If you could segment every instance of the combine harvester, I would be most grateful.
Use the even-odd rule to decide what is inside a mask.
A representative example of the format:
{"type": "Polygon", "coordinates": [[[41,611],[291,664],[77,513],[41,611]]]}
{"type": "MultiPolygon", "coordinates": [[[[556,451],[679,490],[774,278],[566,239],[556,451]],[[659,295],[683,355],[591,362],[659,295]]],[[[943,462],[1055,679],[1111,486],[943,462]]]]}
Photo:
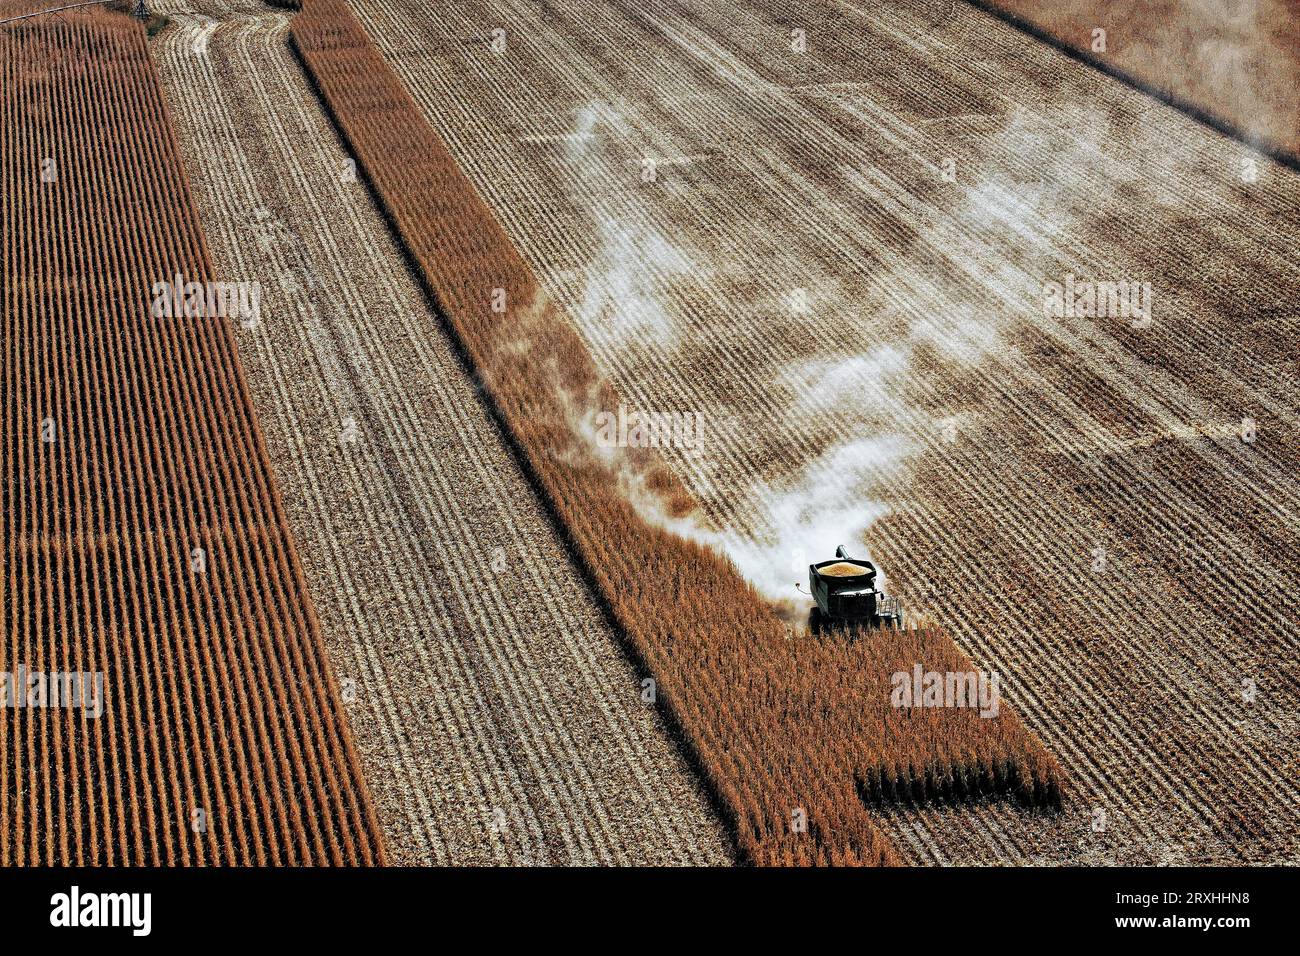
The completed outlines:
{"type": "Polygon", "coordinates": [[[810,610],[809,627],[814,634],[835,627],[855,626],[903,628],[902,604],[895,598],[887,596],[876,587],[877,568],[869,561],[851,558],[841,544],[836,550],[836,559],[809,565],[810,590],[817,605],[810,610]]]}

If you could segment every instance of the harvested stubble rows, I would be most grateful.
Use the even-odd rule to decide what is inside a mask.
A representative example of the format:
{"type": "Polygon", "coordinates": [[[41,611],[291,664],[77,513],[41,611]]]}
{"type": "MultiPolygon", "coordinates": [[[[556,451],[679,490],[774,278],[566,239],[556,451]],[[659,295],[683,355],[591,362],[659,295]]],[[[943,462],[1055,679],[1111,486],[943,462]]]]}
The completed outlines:
{"type": "Polygon", "coordinates": [[[1300,317],[1294,292],[1300,268],[1300,176],[969,6],[910,0],[808,4],[785,0],[473,0],[433,9],[415,0],[353,0],[368,29],[552,295],[570,308],[599,363],[633,407],[699,410],[711,425],[703,455],[669,451],[715,526],[763,542],[771,530],[767,493],[818,485],[847,436],[894,436],[905,451],[878,467],[864,454],[829,476],[890,509],[870,530],[871,552],[909,606],[949,629],[977,662],[1002,674],[1027,721],[1065,766],[1071,794],[1062,814],[1028,816],[1002,803],[890,813],[884,825],[912,862],[1191,863],[1295,860],[1300,849],[1296,696],[1300,639],[1300,391],[1300,317]],[[1153,321],[1044,314],[1043,283],[1067,276],[1153,281],[1153,321]],[[613,305],[630,288],[651,320],[629,335],[613,305]],[[791,23],[807,27],[807,49],[790,50],[791,23]],[[491,50],[492,28],[507,26],[509,52],[491,50]],[[1243,159],[1259,163],[1258,182],[1242,182],[1243,159]],[[644,158],[658,161],[656,182],[640,181],[644,158]],[[807,311],[790,307],[792,290],[805,290],[807,311]],[[1240,436],[1245,416],[1258,424],[1250,442],[1240,436]]]}
{"type": "Polygon", "coordinates": [[[916,630],[889,640],[791,640],[781,621],[729,564],[712,552],[647,524],[617,489],[621,477],[654,494],[671,513],[688,512],[694,501],[675,476],[651,452],[630,449],[618,473],[574,435],[574,410],[617,407],[617,399],[562,312],[542,294],[533,275],[343,1],[309,0],[293,23],[293,41],[455,334],[482,379],[544,498],[549,502],[608,609],[658,683],[659,691],[735,826],[740,848],[756,863],[890,863],[898,858],[866,808],[873,798],[960,798],[968,793],[1015,792],[1029,803],[1052,804],[1060,799],[1056,763],[1006,708],[998,720],[982,720],[972,711],[941,709],[909,713],[889,707],[889,675],[920,662],[933,669],[969,670],[969,663],[942,633],[916,630]],[[495,289],[504,290],[507,313],[499,316],[491,309],[495,289]],[[796,824],[806,812],[807,832],[796,824]]]}
{"type": "Polygon", "coordinates": [[[228,329],[218,318],[156,319],[150,313],[152,286],[178,274],[202,283],[212,271],[141,27],[124,16],[97,10],[13,25],[0,31],[0,186],[4,195],[3,504],[0,508],[0,661],[5,671],[103,673],[103,715],[52,707],[7,708],[0,718],[0,861],[4,864],[174,865],[179,864],[346,864],[383,862],[384,851],[253,414],[228,329]]]}

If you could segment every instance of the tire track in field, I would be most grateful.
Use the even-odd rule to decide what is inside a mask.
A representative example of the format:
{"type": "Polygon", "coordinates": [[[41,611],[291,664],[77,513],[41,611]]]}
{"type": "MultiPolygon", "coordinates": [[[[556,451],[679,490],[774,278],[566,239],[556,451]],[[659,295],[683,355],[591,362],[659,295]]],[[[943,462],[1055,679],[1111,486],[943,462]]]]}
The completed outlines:
{"type": "MultiPolygon", "coordinates": [[[[330,393],[354,395],[364,435],[382,433],[382,420],[369,396],[358,391],[358,379],[373,380],[373,369],[358,369],[356,362],[348,362],[341,367],[333,356],[350,354],[335,331],[339,320],[336,315],[320,326],[323,334],[312,335],[312,351],[323,364],[330,366],[327,380],[330,393]]],[[[428,522],[407,504],[414,498],[410,486],[399,472],[391,471],[389,494],[404,506],[400,518],[403,533],[410,537],[418,551],[438,553],[441,563],[449,560],[440,543],[430,534],[428,522]]],[[[530,772],[528,764],[521,769],[506,765],[490,805],[499,806],[505,801],[500,798],[511,791],[533,794],[541,784],[530,772]]],[[[493,735],[509,735],[508,727],[517,722],[499,697],[490,693],[478,695],[478,704],[491,713],[493,735]]],[[[479,662],[463,655],[455,662],[461,680],[474,681],[476,688],[482,678],[473,672],[481,668],[479,662]]],[[[253,30],[239,35],[236,39],[246,71],[252,74],[255,67],[247,55],[250,40],[254,40],[253,30]]],[[[561,818],[558,852],[572,854],[575,850],[572,831],[561,818]]],[[[257,101],[251,109],[258,117],[275,115],[259,83],[257,101]]],[[[544,838],[534,810],[529,804],[525,810],[531,832],[541,842],[544,838]]],[[[311,196],[297,166],[296,158],[291,158],[297,188],[302,195],[311,196]]],[[[329,309],[329,303],[318,295],[312,305],[322,311],[329,309]]],[[[530,856],[539,853],[538,845],[524,845],[523,853],[530,856]]],[[[323,221],[320,208],[307,211],[313,221],[323,221]]],[[[280,142],[280,155],[293,157],[293,149],[280,142]]],[[[450,500],[446,487],[437,489],[439,500],[450,500]]],[[[530,761],[551,759],[550,753],[531,757],[530,761]]],[[[281,130],[277,122],[268,127],[273,136],[281,130]]],[[[282,34],[288,18],[277,17],[282,34]]],[[[572,794],[564,793],[559,796],[560,801],[572,801],[572,794]]],[[[421,662],[424,667],[438,667],[436,663],[425,660],[421,662]]],[[[494,599],[492,611],[496,617],[500,606],[494,599]]],[[[424,613],[431,611],[426,596],[424,613]]],[[[532,726],[522,733],[536,733],[532,726]]],[[[355,484],[353,494],[362,493],[355,484]]],[[[462,719],[462,733],[468,723],[462,719]]],[[[462,560],[464,556],[458,555],[453,560],[462,560]]],[[[285,203],[275,202],[280,209],[285,203]]]]}
{"type": "MultiPolygon", "coordinates": [[[[925,604],[986,664],[1011,672],[1017,706],[1081,779],[1081,793],[1132,806],[1134,820],[1097,835],[1075,817],[1053,824],[966,813],[921,817],[969,857],[1178,859],[1200,837],[1208,859],[1294,856],[1293,720],[1280,697],[1262,701],[1248,719],[1259,753],[1231,754],[1244,718],[1230,691],[1250,661],[1268,661],[1283,681],[1295,636],[1293,547],[1220,518],[1225,504],[1195,491],[1219,481],[1276,527],[1295,513],[1295,402],[1285,351],[1224,325],[1232,290],[1258,316],[1300,258],[1293,240],[1295,178],[1275,168],[1249,193],[1224,180],[1239,151],[1086,71],[1074,69],[970,11],[937,42],[903,4],[868,19],[846,4],[832,25],[807,5],[718,5],[486,2],[427,12],[395,0],[361,0],[373,35],[549,288],[577,314],[600,251],[600,216],[679,240],[706,278],[686,281],[650,258],[639,269],[656,300],[692,341],[677,350],[655,338],[623,341],[601,323],[579,322],[604,368],[639,407],[721,410],[750,427],[718,435],[704,460],[674,459],[718,525],[753,534],[755,502],[726,494],[757,476],[795,475],[826,448],[835,431],[791,416],[799,396],[775,377],[789,355],[840,361],[870,347],[870,339],[819,313],[796,321],[772,313],[782,292],[825,279],[832,308],[853,301],[855,321],[881,336],[943,301],[982,316],[1023,309],[1030,284],[1065,272],[1132,275],[1156,262],[1184,282],[1148,342],[1090,320],[1025,323],[986,363],[964,371],[942,353],[921,359],[905,396],[926,414],[892,421],[917,443],[934,491],[878,475],[875,486],[904,513],[961,520],[944,499],[1004,502],[969,533],[997,537],[1001,554],[1042,558],[1019,572],[1054,600],[1006,610],[967,559],[972,545],[948,540],[942,565],[926,565],[942,531],[919,519],[885,523],[873,545],[898,583],[938,581],[925,604]],[[1101,597],[1080,577],[1104,519],[1156,534],[1197,528],[1193,554],[1221,569],[1225,593],[1260,604],[1256,615],[1219,623],[1191,598],[1179,571],[1110,543],[1125,580],[1101,597]],[[1032,129],[1016,156],[1000,138],[938,122],[955,111],[991,111],[996,133],[1011,113],[1006,88],[1048,133],[1050,109],[1100,101],[1115,135],[1071,151],[1077,170],[1052,165],[1054,144],[1032,129]],[[1249,448],[1184,442],[1195,486],[1162,475],[1156,454],[1127,450],[1129,439],[1194,420],[1216,421],[1232,408],[1266,409],[1281,438],[1249,448]],[[924,181],[949,153],[999,177],[983,200],[989,222],[971,218],[924,181]],[[978,458],[979,471],[958,472],[933,427],[933,410],[970,413],[980,428],[970,440],[1007,444],[1004,454],[978,458]],[[1125,195],[1147,230],[1122,232],[1104,247],[1069,200],[1087,199],[1105,213],[1109,194],[1125,195]],[[1257,845],[1221,837],[1220,806],[1231,799],[1246,803],[1276,831],[1257,845]],[[1061,452],[1072,445],[1089,447],[1108,486],[1137,497],[1118,512],[1091,492],[1073,490],[1088,473],[1061,452]],[[676,194],[650,194],[635,182],[641,156],[706,156],[677,168],[676,194]],[[1061,224],[1015,188],[1037,169],[1058,175],[1050,185],[1067,196],[1061,224]],[[595,166],[573,163],[574,112],[589,105],[608,118],[586,140],[600,145],[595,166]],[[1191,157],[1172,164],[1127,146],[1124,131],[1135,124],[1152,127],[1138,143],[1185,142],[1191,157]],[[813,55],[796,62],[783,55],[788,25],[807,21],[813,55]],[[1097,670],[1092,653],[1072,643],[1082,614],[1092,641],[1123,637],[1097,670]],[[1166,689],[1137,707],[1122,694],[1134,676],[1166,689]],[[1103,409],[1078,385],[1092,377],[1123,402],[1103,409]],[[513,56],[491,56],[486,46],[494,26],[506,27],[513,56]],[[858,278],[862,263],[888,277],[889,284],[858,278]],[[1159,819],[1167,801],[1180,805],[1178,824],[1159,819]],[[861,165],[867,178],[847,181],[838,166],[861,165]],[[1087,374],[1063,383],[1057,373],[1073,364],[1087,374]],[[979,424],[981,398],[999,411],[979,424]],[[1203,698],[1187,709],[1177,702],[1184,691],[1203,698]],[[955,819],[972,832],[944,835],[955,819]],[[1186,224],[1213,220],[1214,234],[1186,224]]],[[[821,404],[819,420],[853,428],[855,416],[821,404]]],[[[960,330],[959,320],[934,317],[943,336],[960,330]]]]}
{"type": "MultiPolygon", "coordinates": [[[[223,206],[220,216],[222,221],[237,221],[248,218],[247,210],[260,208],[253,187],[245,180],[242,201],[223,206]]],[[[173,95],[179,92],[192,96],[182,111],[186,116],[198,109],[195,103],[201,103],[208,99],[214,103],[221,103],[220,92],[212,82],[203,90],[186,87],[175,89],[173,95]]],[[[287,283],[295,283],[305,278],[298,269],[287,266],[279,257],[280,250],[272,244],[270,251],[276,253],[275,272],[276,277],[288,276],[287,283]]],[[[324,378],[327,384],[317,396],[328,407],[334,403],[334,395],[339,393],[337,376],[330,378],[328,372],[322,372],[317,368],[316,373],[324,378]]],[[[194,50],[189,37],[182,36],[180,44],[172,53],[174,57],[184,58],[192,55],[194,50]]],[[[367,671],[367,680],[363,682],[368,686],[377,681],[380,674],[372,654],[367,662],[372,669],[367,671]]],[[[225,143],[235,142],[234,128],[227,122],[223,122],[225,143]]],[[[247,273],[247,265],[237,253],[237,260],[241,274],[247,273]]],[[[241,167],[236,163],[221,168],[224,172],[227,168],[237,174],[241,167]]],[[[321,501],[319,485],[313,485],[312,491],[317,502],[321,501]]],[[[313,355],[308,342],[303,342],[303,355],[313,355]]],[[[230,185],[226,183],[227,190],[217,193],[223,201],[227,199],[230,185]]],[[[341,536],[331,535],[327,540],[333,545],[341,536]]],[[[304,380],[315,381],[314,377],[307,375],[304,380]]],[[[206,34],[212,32],[206,30],[206,23],[201,33],[206,34]]],[[[389,722],[388,727],[393,728],[396,724],[389,722]]],[[[184,19],[177,18],[184,27],[184,19]]],[[[323,505],[318,503],[317,508],[324,509],[323,505]]],[[[329,511],[317,512],[326,514],[328,519],[329,511]]],[[[300,439],[297,448],[303,447],[300,439]]],[[[389,720],[394,720],[390,711],[389,720]]],[[[225,121],[225,113],[220,116],[225,121]]],[[[177,63],[177,70],[182,66],[177,63]]],[[[283,390],[283,379],[280,386],[283,390]]]]}
{"type": "MultiPolygon", "coordinates": [[[[407,705],[410,684],[448,706],[436,723],[413,709],[372,718],[355,706],[352,716],[373,778],[388,764],[400,769],[396,794],[379,801],[392,844],[404,859],[446,862],[704,862],[726,858],[719,833],[661,728],[636,706],[637,685],[504,450],[361,188],[337,185],[344,156],[284,46],[285,17],[254,7],[255,13],[222,24],[207,42],[214,69],[187,56],[188,33],[164,34],[169,88],[184,104],[192,163],[208,128],[254,125],[251,147],[229,135],[225,143],[244,152],[241,161],[201,164],[200,193],[225,228],[209,227],[239,275],[293,276],[282,242],[270,242],[254,268],[240,254],[249,209],[268,208],[298,239],[323,287],[309,302],[270,290],[265,331],[256,336],[257,362],[249,362],[291,501],[310,554],[319,555],[339,536],[358,545],[370,537],[385,553],[320,555],[321,569],[307,562],[331,632],[359,635],[334,652],[351,663],[376,644],[417,675],[391,694],[407,705]],[[549,552],[553,559],[531,561],[508,584],[488,568],[495,547],[511,558],[549,552]],[[362,440],[347,454],[336,453],[326,438],[349,411],[357,417],[362,440]],[[365,595],[337,618],[330,600],[337,590],[365,595]],[[402,832],[419,817],[449,831],[439,836],[402,832]],[[488,789],[478,796],[437,792],[461,785],[460,776],[488,789]],[[361,262],[371,269],[382,262],[379,281],[355,284],[361,262]],[[467,754],[477,763],[472,768],[427,766],[467,754]],[[433,810],[410,808],[412,792],[429,794],[433,810]],[[390,581],[374,582],[363,559],[386,570],[390,581]],[[300,136],[288,137],[277,126],[287,116],[300,136]],[[444,720],[461,728],[450,740],[438,727],[444,720]],[[368,740],[362,729],[373,720],[380,740],[368,740]],[[334,509],[348,517],[320,529],[334,509]],[[421,639],[431,622],[439,640],[421,639]],[[382,639],[395,624],[401,640],[382,639]],[[526,842],[511,842],[522,824],[526,842]],[[451,693],[437,686],[454,676],[451,693]],[[370,246],[384,251],[367,262],[370,246]]],[[[382,695],[395,676],[391,668],[381,673],[356,668],[363,699],[382,695]]],[[[229,11],[209,5],[203,13],[220,16],[229,11]]]]}

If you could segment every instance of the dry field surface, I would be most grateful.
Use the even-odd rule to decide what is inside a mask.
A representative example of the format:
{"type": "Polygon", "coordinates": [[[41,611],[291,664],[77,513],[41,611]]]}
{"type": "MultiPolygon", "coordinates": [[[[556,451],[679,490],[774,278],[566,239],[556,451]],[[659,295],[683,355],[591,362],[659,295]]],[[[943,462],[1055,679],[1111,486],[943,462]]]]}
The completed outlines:
{"type": "Polygon", "coordinates": [[[0,663],[7,693],[0,725],[0,865],[378,864],[387,858],[229,329],[222,318],[152,314],[155,283],[177,276],[200,283],[214,276],[142,28],[123,16],[96,10],[0,27],[0,190],[3,194],[3,346],[0,356],[3,421],[0,434],[0,663]],[[54,699],[55,683],[24,680],[24,674],[85,674],[69,708],[54,699]]]}
{"type": "Polygon", "coordinates": [[[989,711],[938,707],[913,710],[890,706],[892,675],[924,666],[940,672],[969,671],[970,663],[943,630],[930,627],[891,634],[888,640],[838,633],[817,641],[792,631],[772,606],[718,552],[671,531],[701,520],[696,500],[652,448],[597,437],[597,417],[620,402],[616,388],[602,376],[570,321],[545,292],[406,90],[341,0],[310,0],[292,25],[292,40],[444,316],[449,329],[477,373],[518,455],[635,659],[644,662],[659,685],[650,691],[672,720],[724,809],[745,859],[758,863],[883,864],[900,860],[870,810],[920,800],[966,802],[1008,796],[1035,807],[1060,804],[1060,768],[1007,704],[989,711]]]}
{"type": "Polygon", "coordinates": [[[913,862],[1296,862],[1300,824],[1295,717],[1300,504],[1296,376],[1300,177],[966,5],[937,20],[931,3],[672,2],[668,0],[482,0],[432,7],[409,0],[354,0],[368,30],[550,294],[566,308],[617,391],[637,409],[699,412],[706,428],[701,452],[666,452],[707,516],[692,533],[728,548],[752,581],[769,591],[799,578],[797,548],[821,558],[840,533],[864,540],[909,606],[947,628],[979,665],[999,671],[1020,713],[1065,765],[1072,792],[1060,817],[1028,817],[1002,804],[886,815],[895,845],[913,862]],[[1152,282],[1152,318],[1045,314],[1044,284],[1067,278],[1152,282]],[[1242,159],[1259,159],[1259,179],[1242,181],[1242,159]],[[793,28],[806,30],[806,50],[791,50],[793,28]],[[495,28],[505,29],[505,50],[491,48],[495,28]]]}
{"type": "Polygon", "coordinates": [[[346,155],[287,44],[290,13],[249,2],[167,0],[160,8],[172,22],[151,44],[178,126],[198,205],[221,274],[263,284],[263,319],[258,329],[238,331],[241,352],[335,667],[356,689],[348,710],[393,859],[415,864],[709,864],[731,859],[726,835],[654,709],[642,703],[640,681],[540,507],[361,182],[346,175],[346,155]]]}
{"type": "Polygon", "coordinates": [[[1296,0],[1131,0],[1119,3],[1102,0],[982,0],[979,4],[1004,11],[1050,34],[1053,38],[1131,75],[1152,88],[1192,104],[1229,123],[1250,138],[1279,147],[1300,161],[1300,2],[1296,0]],[[1094,29],[1105,29],[1105,49],[1094,52],[1094,29]]]}

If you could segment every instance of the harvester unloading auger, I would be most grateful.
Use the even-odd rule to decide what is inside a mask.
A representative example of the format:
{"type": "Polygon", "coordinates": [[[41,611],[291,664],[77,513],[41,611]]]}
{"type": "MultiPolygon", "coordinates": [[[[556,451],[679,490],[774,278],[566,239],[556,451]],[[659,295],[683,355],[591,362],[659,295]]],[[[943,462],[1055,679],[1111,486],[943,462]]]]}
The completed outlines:
{"type": "Polygon", "coordinates": [[[810,588],[816,603],[809,616],[809,628],[816,633],[827,627],[850,625],[903,628],[902,604],[876,587],[877,568],[869,561],[851,558],[842,544],[836,550],[836,559],[809,565],[810,588]]]}

